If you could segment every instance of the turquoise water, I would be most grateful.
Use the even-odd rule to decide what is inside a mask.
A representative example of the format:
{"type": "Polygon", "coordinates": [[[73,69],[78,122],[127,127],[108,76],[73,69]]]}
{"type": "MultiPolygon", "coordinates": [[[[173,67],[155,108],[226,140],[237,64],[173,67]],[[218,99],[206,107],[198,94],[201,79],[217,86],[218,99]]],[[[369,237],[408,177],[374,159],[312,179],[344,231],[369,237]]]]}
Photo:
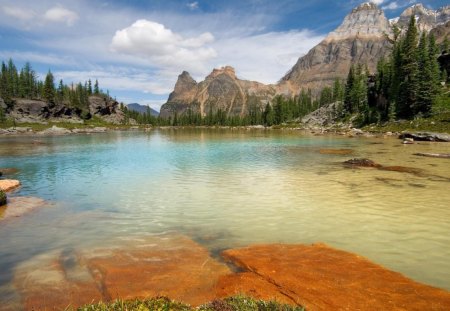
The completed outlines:
{"type": "Polygon", "coordinates": [[[23,186],[10,196],[27,196],[44,198],[49,205],[19,217],[0,221],[0,300],[4,289],[11,283],[15,265],[36,255],[63,249],[80,249],[99,246],[113,246],[120,241],[171,232],[184,234],[205,246],[214,254],[224,249],[258,243],[307,243],[324,242],[336,247],[360,254],[391,269],[401,272],[416,280],[450,290],[450,190],[450,163],[448,159],[418,158],[414,152],[450,152],[450,145],[427,143],[405,146],[394,138],[348,138],[332,136],[315,136],[293,131],[200,130],[156,130],[148,132],[121,132],[53,137],[0,137],[0,167],[15,167],[21,171],[9,177],[21,180],[23,186]],[[353,157],[366,157],[384,165],[399,165],[423,169],[423,175],[365,169],[346,169],[340,163],[353,157]],[[322,148],[353,149],[353,155],[320,154],[322,148]]]}

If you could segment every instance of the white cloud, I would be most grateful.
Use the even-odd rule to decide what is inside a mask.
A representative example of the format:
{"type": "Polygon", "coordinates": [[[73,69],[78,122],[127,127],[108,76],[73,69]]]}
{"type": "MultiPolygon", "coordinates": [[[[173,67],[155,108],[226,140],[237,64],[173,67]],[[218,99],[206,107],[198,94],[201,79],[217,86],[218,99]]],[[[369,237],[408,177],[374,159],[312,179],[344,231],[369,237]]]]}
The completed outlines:
{"type": "Polygon", "coordinates": [[[34,18],[35,14],[36,13],[32,10],[18,7],[5,6],[4,8],[3,6],[3,12],[7,15],[16,18],[20,20],[30,20],[34,18]]]}
{"type": "Polygon", "coordinates": [[[79,18],[78,14],[75,12],[62,7],[53,7],[45,12],[44,17],[45,21],[56,22],[65,22],[68,26],[72,26],[79,18]]]}
{"type": "Polygon", "coordinates": [[[379,5],[383,3],[384,3],[385,0],[372,0],[369,2],[375,3],[373,4],[379,5]]]}
{"type": "Polygon", "coordinates": [[[219,51],[218,61],[222,63],[216,63],[215,67],[223,65],[230,65],[235,67],[239,78],[253,80],[265,83],[275,83],[295,64],[299,57],[305,54],[314,46],[322,40],[323,36],[317,35],[309,31],[303,30],[304,31],[272,32],[259,35],[240,37],[234,37],[218,42],[213,46],[219,51]]]}
{"type": "Polygon", "coordinates": [[[185,38],[181,35],[176,33],[159,23],[147,20],[139,20],[128,27],[117,31],[112,39],[111,47],[114,52],[140,57],[152,61],[158,67],[180,68],[181,66],[185,66],[189,69],[194,69],[197,67],[202,67],[205,62],[217,56],[217,52],[212,48],[206,45],[214,41],[214,37],[211,33],[207,32],[195,37],[185,38]]]}
{"type": "Polygon", "coordinates": [[[400,7],[396,1],[392,2],[387,5],[382,7],[383,10],[394,10],[400,7]]]}
{"type": "Polygon", "coordinates": [[[195,2],[188,3],[187,6],[189,9],[194,10],[198,9],[199,8],[199,4],[196,0],[195,2]]]}

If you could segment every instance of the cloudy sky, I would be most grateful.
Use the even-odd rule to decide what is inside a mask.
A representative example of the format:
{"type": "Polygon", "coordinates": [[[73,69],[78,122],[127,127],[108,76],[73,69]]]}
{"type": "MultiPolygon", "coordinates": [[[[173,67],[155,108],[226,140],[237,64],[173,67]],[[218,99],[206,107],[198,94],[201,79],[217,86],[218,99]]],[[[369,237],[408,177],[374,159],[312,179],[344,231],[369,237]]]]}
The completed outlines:
{"type": "MultiPolygon", "coordinates": [[[[327,33],[337,27],[352,8],[363,2],[355,0],[140,0],[115,0],[0,0],[0,59],[6,61],[10,58],[20,67],[28,60],[42,78],[50,68],[57,80],[62,79],[67,83],[98,79],[102,88],[124,103],[139,102],[157,109],[167,98],[181,72],[186,69],[199,82],[214,68],[229,65],[235,67],[238,77],[272,84],[284,75],[300,57],[322,40],[327,33]]],[[[388,18],[396,17],[408,6],[417,1],[410,0],[372,0],[384,9],[388,18]]],[[[449,3],[444,0],[427,0],[422,2],[426,7],[437,8],[449,3]]]]}

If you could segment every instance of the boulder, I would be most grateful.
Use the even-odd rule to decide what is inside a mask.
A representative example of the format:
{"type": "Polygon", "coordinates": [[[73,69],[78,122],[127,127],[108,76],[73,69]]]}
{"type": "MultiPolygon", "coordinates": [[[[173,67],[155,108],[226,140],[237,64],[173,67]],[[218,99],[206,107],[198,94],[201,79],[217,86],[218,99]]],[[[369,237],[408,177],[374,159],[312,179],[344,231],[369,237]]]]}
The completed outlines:
{"type": "Polygon", "coordinates": [[[100,118],[109,123],[120,124],[124,123],[125,119],[125,114],[119,108],[119,103],[113,99],[98,95],[93,95],[88,98],[89,107],[89,111],[92,116],[96,116],[100,118]]]}
{"type": "Polygon", "coordinates": [[[0,189],[3,191],[7,192],[17,188],[20,186],[20,181],[16,180],[10,180],[6,179],[4,180],[0,180],[0,189]]]}
{"type": "Polygon", "coordinates": [[[54,125],[52,127],[44,130],[40,132],[39,133],[39,134],[46,135],[63,135],[70,134],[71,132],[71,131],[65,128],[58,127],[54,125]]]}

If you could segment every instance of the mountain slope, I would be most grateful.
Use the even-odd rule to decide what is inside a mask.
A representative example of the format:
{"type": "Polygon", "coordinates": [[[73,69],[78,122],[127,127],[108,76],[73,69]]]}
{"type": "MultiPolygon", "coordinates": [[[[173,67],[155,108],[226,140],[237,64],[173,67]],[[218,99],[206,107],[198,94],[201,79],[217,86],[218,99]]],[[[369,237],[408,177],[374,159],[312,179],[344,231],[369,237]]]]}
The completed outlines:
{"type": "Polygon", "coordinates": [[[391,27],[383,12],[375,4],[369,3],[365,3],[352,10],[350,14],[345,17],[344,21],[336,30],[332,32],[318,45],[309,51],[307,55],[301,57],[291,70],[280,80],[280,85],[291,90],[292,93],[296,94],[302,89],[311,89],[316,93],[325,86],[331,85],[336,78],[342,79],[346,79],[351,64],[363,64],[368,66],[369,70],[374,71],[378,60],[390,52],[391,44],[386,36],[391,34],[391,27]]]}

